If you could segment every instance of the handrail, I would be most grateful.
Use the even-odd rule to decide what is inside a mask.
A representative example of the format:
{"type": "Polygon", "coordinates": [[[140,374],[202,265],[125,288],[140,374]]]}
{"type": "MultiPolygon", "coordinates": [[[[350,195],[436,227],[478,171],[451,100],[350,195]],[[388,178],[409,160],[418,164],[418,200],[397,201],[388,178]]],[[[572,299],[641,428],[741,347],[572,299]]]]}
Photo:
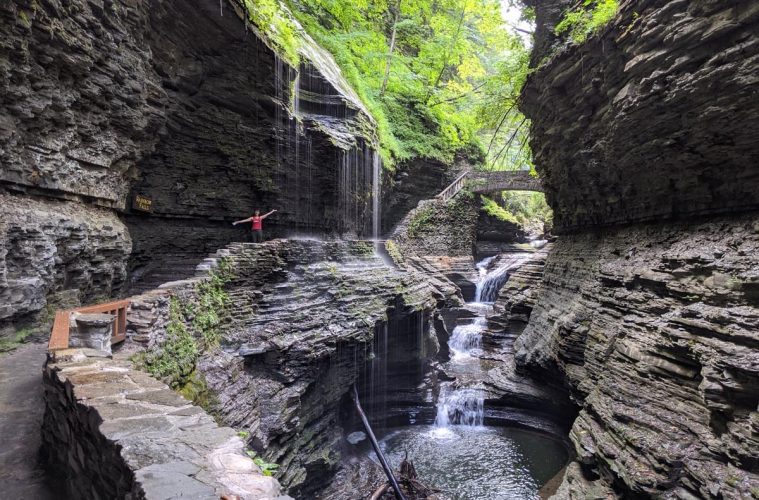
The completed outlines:
{"type": "Polygon", "coordinates": [[[90,313],[106,313],[116,316],[112,329],[111,343],[114,344],[122,342],[126,339],[126,314],[130,301],[128,300],[121,300],[100,304],[81,307],[69,310],[57,311],[53,325],[49,342],[48,349],[52,351],[54,350],[67,349],[69,344],[70,315],[74,312],[89,314],[90,313]]]}
{"type": "Polygon", "coordinates": [[[447,201],[452,198],[463,188],[464,184],[464,180],[471,171],[466,171],[458,177],[448,186],[435,197],[444,200],[442,201],[447,201]]]}

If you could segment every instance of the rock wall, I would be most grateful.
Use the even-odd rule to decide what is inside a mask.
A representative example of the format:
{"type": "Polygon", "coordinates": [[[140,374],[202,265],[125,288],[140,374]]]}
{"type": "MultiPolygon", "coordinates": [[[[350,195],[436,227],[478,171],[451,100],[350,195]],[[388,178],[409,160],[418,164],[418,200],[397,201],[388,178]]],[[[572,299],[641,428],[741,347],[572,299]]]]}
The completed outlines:
{"type": "MultiPolygon", "coordinates": [[[[339,410],[352,385],[368,367],[377,328],[391,315],[407,315],[419,310],[432,310],[435,304],[432,291],[422,278],[400,272],[384,264],[365,243],[323,243],[312,241],[276,241],[263,246],[252,245],[232,253],[229,258],[235,277],[228,288],[234,311],[232,321],[224,328],[223,351],[201,360],[200,367],[210,388],[219,398],[218,411],[223,421],[236,428],[249,430],[251,445],[268,460],[280,464],[282,482],[293,495],[307,496],[325,484],[338,465],[343,438],[339,410]]],[[[393,344],[402,341],[408,331],[389,331],[393,344]]],[[[430,348],[428,356],[433,357],[437,348],[430,348]]]]}
{"type": "MultiPolygon", "coordinates": [[[[384,263],[369,243],[358,241],[276,240],[261,244],[232,244],[207,261],[209,267],[223,260],[232,276],[224,285],[228,305],[219,313],[221,338],[219,348],[205,348],[193,369],[202,381],[207,406],[225,424],[248,433],[248,444],[268,461],[280,464],[279,480],[294,495],[308,497],[325,486],[340,464],[344,443],[343,426],[354,422],[344,410],[352,384],[357,382],[368,411],[392,412],[395,404],[391,396],[384,395],[392,383],[387,374],[395,370],[408,386],[417,387],[426,365],[438,352],[437,338],[430,327],[439,298],[423,277],[414,271],[404,272],[384,263]]],[[[198,283],[208,276],[201,268],[198,278],[167,284],[161,289],[134,298],[128,316],[128,335],[132,341],[158,353],[165,345],[170,318],[169,293],[178,299],[183,309],[198,311],[198,283]]],[[[190,314],[186,326],[201,347],[202,335],[190,314]]]]}
{"type": "Polygon", "coordinates": [[[74,307],[119,292],[127,279],[126,260],[131,250],[131,241],[126,226],[109,210],[66,201],[52,201],[0,192],[0,305],[0,335],[32,323],[50,321],[55,307],[74,307]]]}
{"type": "Polygon", "coordinates": [[[436,199],[424,200],[401,221],[390,237],[403,255],[429,256],[468,257],[473,256],[476,234],[476,226],[478,214],[477,198],[467,193],[462,193],[447,202],[436,199]]]}
{"type": "Polygon", "coordinates": [[[542,248],[536,251],[531,258],[509,275],[509,279],[500,290],[494,306],[494,312],[502,322],[516,322],[527,323],[537,302],[547,258],[554,243],[548,243],[542,248]]]}
{"type": "Polygon", "coordinates": [[[479,204],[476,196],[463,192],[454,198],[445,202],[435,198],[421,201],[416,208],[408,213],[396,227],[387,243],[388,250],[393,258],[407,269],[418,269],[436,282],[435,286],[446,296],[457,295],[462,299],[474,297],[475,291],[474,283],[475,269],[473,258],[475,247],[479,204]]]}
{"type": "Polygon", "coordinates": [[[423,200],[433,198],[446,187],[463,171],[471,168],[467,159],[460,157],[455,161],[453,166],[436,161],[423,159],[416,159],[401,163],[393,173],[387,172],[383,183],[382,218],[383,233],[390,233],[401,220],[423,200]]]}
{"type": "MultiPolygon", "coordinates": [[[[374,149],[374,122],[343,78],[332,57],[302,33],[301,60],[297,68],[280,58],[263,35],[244,21],[246,14],[236,0],[104,2],[29,2],[13,0],[0,7],[0,189],[17,215],[12,220],[23,223],[12,236],[2,233],[4,242],[37,231],[34,220],[56,220],[58,226],[80,226],[79,237],[95,243],[104,236],[98,226],[106,217],[100,207],[113,210],[105,226],[116,232],[114,245],[125,249],[89,262],[88,267],[111,266],[116,270],[112,279],[67,278],[67,236],[46,237],[46,252],[55,263],[54,268],[39,274],[36,264],[17,270],[12,287],[0,283],[0,296],[14,295],[3,317],[14,323],[57,299],[49,294],[75,285],[85,290],[85,298],[114,296],[125,290],[124,266],[136,282],[156,268],[170,268],[173,262],[202,256],[212,244],[216,248],[248,236],[242,227],[231,228],[231,221],[249,216],[255,208],[280,210],[266,222],[270,234],[301,232],[371,234],[372,186],[379,160],[374,149]],[[140,194],[152,202],[149,212],[135,210],[135,196],[140,194]],[[59,199],[78,204],[79,211],[59,210],[59,199]]],[[[150,278],[147,287],[161,280],[150,278]]],[[[31,247],[33,238],[22,243],[31,247]]]]}
{"type": "Polygon", "coordinates": [[[68,498],[159,499],[178,497],[213,499],[231,495],[249,499],[290,498],[282,496],[276,480],[265,475],[244,452],[244,443],[233,429],[218,426],[208,414],[148,375],[135,370],[127,359],[111,359],[100,352],[87,349],[69,349],[56,352],[56,359],[44,368],[45,406],[43,429],[43,456],[55,484],[68,498]]]}
{"type": "Polygon", "coordinates": [[[537,2],[536,67],[525,88],[523,109],[532,122],[532,146],[561,237],[547,258],[542,287],[526,329],[516,342],[518,367],[551,382],[563,379],[581,410],[570,434],[579,458],[568,470],[558,494],[561,498],[614,497],[633,498],[748,498],[759,495],[757,469],[759,462],[759,400],[757,260],[757,186],[756,107],[759,7],[755,2],[674,1],[623,2],[618,15],[609,25],[580,45],[562,44],[552,32],[567,1],[537,2]]]}
{"type": "Polygon", "coordinates": [[[748,498],[759,485],[759,419],[759,337],[759,259],[759,218],[754,215],[703,223],[683,223],[619,229],[601,233],[562,236],[548,256],[541,293],[527,329],[517,341],[517,359],[523,366],[563,377],[582,409],[571,433],[581,464],[617,488],[617,493],[680,498],[701,497],[748,498]]]}
{"type": "Polygon", "coordinates": [[[524,90],[523,110],[532,120],[531,145],[558,233],[589,226],[684,217],[759,208],[759,171],[755,166],[759,160],[756,144],[759,127],[755,95],[759,87],[756,68],[759,64],[759,5],[755,2],[724,2],[705,0],[678,3],[659,0],[623,2],[619,15],[599,34],[578,45],[558,46],[552,31],[568,1],[554,1],[538,3],[538,39],[532,61],[539,69],[530,76],[524,90]]]}

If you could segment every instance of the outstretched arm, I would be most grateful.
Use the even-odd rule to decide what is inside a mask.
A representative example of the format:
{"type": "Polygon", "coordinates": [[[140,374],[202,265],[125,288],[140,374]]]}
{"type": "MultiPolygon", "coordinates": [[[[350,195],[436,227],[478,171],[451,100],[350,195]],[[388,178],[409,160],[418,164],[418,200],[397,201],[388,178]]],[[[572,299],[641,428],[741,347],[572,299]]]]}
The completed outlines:
{"type": "Polygon", "coordinates": [[[242,223],[248,222],[252,220],[252,217],[249,217],[249,218],[233,222],[232,225],[236,225],[242,223]]]}
{"type": "Polygon", "coordinates": [[[261,218],[266,218],[276,212],[278,211],[275,209],[263,215],[261,218]]]}

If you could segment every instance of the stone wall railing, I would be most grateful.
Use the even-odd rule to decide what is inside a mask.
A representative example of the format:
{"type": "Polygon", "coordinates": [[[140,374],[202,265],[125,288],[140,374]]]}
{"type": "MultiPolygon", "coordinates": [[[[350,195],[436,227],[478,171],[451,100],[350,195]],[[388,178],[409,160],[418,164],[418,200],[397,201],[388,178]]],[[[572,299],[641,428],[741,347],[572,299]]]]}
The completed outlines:
{"type": "Polygon", "coordinates": [[[70,498],[157,499],[183,497],[197,499],[242,498],[247,499],[285,499],[276,480],[265,475],[245,453],[243,441],[232,428],[218,426],[207,413],[147,374],[133,369],[131,362],[126,359],[115,359],[89,349],[60,350],[44,369],[45,415],[43,426],[44,457],[55,478],[70,498]]]}

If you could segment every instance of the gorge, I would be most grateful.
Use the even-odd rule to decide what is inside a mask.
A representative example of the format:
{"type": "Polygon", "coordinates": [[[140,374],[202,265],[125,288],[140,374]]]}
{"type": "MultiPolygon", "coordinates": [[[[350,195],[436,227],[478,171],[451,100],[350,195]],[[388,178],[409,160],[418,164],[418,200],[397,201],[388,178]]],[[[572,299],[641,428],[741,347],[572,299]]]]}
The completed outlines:
{"type": "Polygon", "coordinates": [[[0,489],[10,498],[202,498],[372,500],[396,498],[351,398],[353,388],[408,499],[759,498],[759,5],[751,1],[661,0],[381,2],[251,1],[10,0],[0,8],[0,352],[0,430],[10,445],[0,453],[0,489]],[[250,224],[231,225],[256,211],[278,210],[263,223],[267,242],[249,243],[250,224]],[[517,9],[533,31],[527,48],[502,15],[517,9]]]}

